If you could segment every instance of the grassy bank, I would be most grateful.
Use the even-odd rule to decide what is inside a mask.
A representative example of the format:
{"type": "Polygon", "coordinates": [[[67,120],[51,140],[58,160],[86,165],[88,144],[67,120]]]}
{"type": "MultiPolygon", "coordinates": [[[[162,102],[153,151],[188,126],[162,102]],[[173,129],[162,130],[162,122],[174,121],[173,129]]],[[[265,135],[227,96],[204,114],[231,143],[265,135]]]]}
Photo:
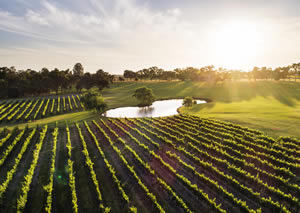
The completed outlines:
{"type": "Polygon", "coordinates": [[[262,82],[230,82],[215,84],[210,84],[194,82],[141,82],[119,83],[112,85],[111,88],[103,91],[103,95],[108,103],[109,107],[112,108],[123,106],[132,106],[138,104],[132,95],[134,90],[141,86],[146,86],[152,89],[157,99],[172,98],[182,98],[186,96],[192,96],[195,98],[202,98],[212,100],[209,104],[197,105],[191,108],[182,108],[179,110],[183,113],[194,114],[203,117],[213,118],[227,121],[244,125],[264,131],[269,135],[275,137],[282,135],[286,135],[300,138],[300,132],[298,126],[300,126],[300,84],[293,82],[283,82],[266,81],[262,82]]]}
{"type": "MultiPolygon", "coordinates": [[[[299,129],[300,123],[300,83],[291,82],[259,81],[261,82],[229,82],[216,84],[212,84],[193,82],[123,82],[115,83],[109,88],[102,91],[103,96],[108,104],[108,108],[113,108],[125,106],[135,106],[139,103],[132,96],[135,89],[142,86],[146,86],[152,89],[157,99],[182,98],[186,96],[211,100],[208,104],[196,105],[191,108],[181,108],[179,112],[197,115],[201,117],[218,119],[244,125],[253,128],[263,131],[270,136],[275,137],[282,135],[300,138],[300,133],[299,129]]],[[[56,123],[63,124],[66,120],[69,124],[78,121],[96,119],[101,115],[89,112],[77,112],[48,118],[35,121],[29,124],[31,127],[37,124],[56,123]]],[[[24,127],[28,124],[21,124],[20,127],[24,127]]]]}
{"type": "MultiPolygon", "coordinates": [[[[64,126],[65,126],[66,122],[68,124],[73,124],[84,120],[89,121],[95,119],[97,119],[101,117],[99,114],[87,111],[83,111],[85,112],[81,112],[71,113],[55,116],[42,119],[33,121],[32,122],[24,123],[16,125],[16,124],[9,125],[9,124],[5,126],[9,129],[12,129],[16,127],[17,126],[20,128],[25,128],[26,126],[30,127],[34,127],[37,125],[43,126],[43,125],[47,124],[51,127],[53,127],[57,124],[59,127],[64,126]]],[[[2,128],[4,127],[3,125],[2,128]]]]}

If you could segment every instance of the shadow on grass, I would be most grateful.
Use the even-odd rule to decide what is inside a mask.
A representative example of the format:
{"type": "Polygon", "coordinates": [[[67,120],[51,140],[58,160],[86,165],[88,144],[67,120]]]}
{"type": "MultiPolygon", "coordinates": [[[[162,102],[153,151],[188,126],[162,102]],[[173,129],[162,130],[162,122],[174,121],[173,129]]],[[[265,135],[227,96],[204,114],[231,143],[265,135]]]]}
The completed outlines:
{"type": "Polygon", "coordinates": [[[20,128],[30,127],[34,127],[38,125],[41,126],[46,125],[46,124],[50,127],[58,126],[61,127],[65,127],[65,124],[73,124],[77,122],[80,122],[84,120],[87,121],[96,120],[102,118],[100,114],[87,111],[83,111],[83,112],[70,113],[62,115],[46,118],[25,123],[19,124],[9,124],[1,126],[0,125],[0,129],[3,128],[7,127],[8,129],[12,129],[16,127],[17,126],[20,128]]]}
{"type": "MultiPolygon", "coordinates": [[[[285,105],[291,107],[295,107],[297,101],[300,101],[300,83],[292,82],[261,81],[253,82],[225,82],[216,84],[196,82],[184,82],[180,81],[178,82],[125,82],[112,85],[112,89],[107,89],[103,92],[103,96],[109,98],[113,102],[120,102],[116,105],[131,105],[136,104],[136,100],[132,96],[135,89],[142,86],[146,86],[152,89],[157,99],[176,98],[182,98],[186,96],[191,96],[195,98],[201,98],[213,100],[213,102],[219,102],[228,103],[246,101],[259,97],[268,98],[273,98],[285,105]]],[[[207,105],[207,107],[212,107],[212,105],[207,105]]],[[[116,103],[113,103],[114,106],[116,103]]]]}

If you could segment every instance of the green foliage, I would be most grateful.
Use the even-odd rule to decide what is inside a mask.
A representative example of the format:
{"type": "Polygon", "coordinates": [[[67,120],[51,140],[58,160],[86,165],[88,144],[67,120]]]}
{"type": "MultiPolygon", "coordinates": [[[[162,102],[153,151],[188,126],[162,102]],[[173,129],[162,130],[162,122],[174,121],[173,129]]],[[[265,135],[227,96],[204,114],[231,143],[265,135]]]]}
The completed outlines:
{"type": "Polygon", "coordinates": [[[65,97],[63,97],[63,101],[64,111],[66,111],[66,102],[65,97]]]}
{"type": "Polygon", "coordinates": [[[95,92],[92,92],[90,91],[82,96],[81,95],[80,101],[82,102],[85,109],[91,111],[96,111],[100,113],[104,113],[107,108],[107,104],[104,101],[104,100],[101,95],[95,92]]]}
{"type": "Polygon", "coordinates": [[[72,98],[76,109],[78,109],[78,105],[77,104],[74,96],[72,94],[72,98]]]}
{"type": "MultiPolygon", "coordinates": [[[[15,162],[12,169],[7,172],[5,180],[1,183],[0,188],[0,200],[6,191],[10,182],[11,182],[16,172],[21,160],[22,160],[24,152],[26,151],[29,144],[36,131],[36,128],[32,130],[32,131],[23,143],[22,147],[19,153],[15,159],[15,162]]],[[[20,139],[21,138],[19,134],[15,139],[15,141],[20,139]]],[[[21,134],[23,135],[24,133],[22,130],[21,134]]]]}
{"type": "Polygon", "coordinates": [[[23,108],[26,103],[24,100],[24,103],[17,108],[12,114],[7,117],[8,122],[9,121],[12,120],[13,117],[23,108]]]}
{"type": "Polygon", "coordinates": [[[60,95],[58,98],[57,111],[59,114],[60,110],[60,95]]]}
{"type": "Polygon", "coordinates": [[[46,114],[46,110],[47,111],[50,100],[51,99],[48,99],[44,108],[43,112],[43,116],[47,115],[46,114]]]}
{"type": "Polygon", "coordinates": [[[9,109],[9,111],[5,113],[0,117],[0,121],[2,121],[4,119],[12,112],[21,104],[19,103],[17,103],[17,104],[13,106],[13,107],[9,109]]]}
{"type": "Polygon", "coordinates": [[[33,102],[34,101],[29,101],[29,102],[26,106],[24,110],[18,115],[16,119],[19,120],[29,108],[32,104],[33,102]]]}
{"type": "Polygon", "coordinates": [[[0,161],[0,166],[2,166],[7,158],[7,157],[11,152],[17,144],[21,139],[25,132],[25,128],[23,131],[21,131],[17,137],[15,137],[14,141],[7,147],[5,151],[3,151],[0,161]]]}
{"type": "Polygon", "coordinates": [[[47,132],[48,126],[46,125],[40,133],[40,139],[38,144],[36,144],[36,147],[33,153],[33,159],[29,169],[28,170],[27,174],[24,178],[24,182],[22,184],[22,192],[20,196],[17,201],[17,212],[21,212],[23,211],[28,200],[28,194],[30,190],[30,185],[32,182],[34,173],[40,156],[40,152],[42,148],[44,140],[45,137],[47,132]]]}
{"type": "Polygon", "coordinates": [[[24,119],[28,119],[28,118],[31,114],[35,108],[36,106],[39,102],[39,100],[37,100],[29,111],[24,118],[24,119]]]}
{"type": "Polygon", "coordinates": [[[53,98],[52,101],[51,111],[49,112],[53,113],[54,112],[55,98],[53,98]]]}
{"type": "MultiPolygon", "coordinates": [[[[152,193],[150,191],[145,184],[144,184],[135,171],[133,166],[130,165],[123,155],[120,149],[117,148],[114,144],[111,139],[98,124],[94,121],[93,122],[102,133],[108,141],[113,149],[119,156],[132,175],[137,181],[141,188],[145,191],[147,195],[152,201],[155,205],[159,211],[161,213],[165,213],[164,209],[162,207],[158,202],[156,196],[152,193]]],[[[108,128],[111,133],[118,138],[118,141],[125,145],[125,149],[126,149],[133,154],[133,155],[139,163],[143,166],[147,168],[149,168],[147,165],[132,148],[127,145],[126,144],[126,143],[122,138],[118,137],[117,133],[109,127],[106,123],[101,120],[102,124],[107,128],[108,128]]],[[[130,210],[134,212],[134,209],[130,210]]]]}
{"type": "Polygon", "coordinates": [[[40,104],[34,115],[33,119],[36,119],[37,116],[45,100],[46,99],[43,99],[40,104]]]}
{"type": "Polygon", "coordinates": [[[68,101],[70,109],[73,110],[72,104],[71,101],[70,96],[68,96],[68,101]]]}
{"type": "MultiPolygon", "coordinates": [[[[88,125],[87,122],[84,122],[85,126],[92,137],[93,138],[99,152],[103,158],[107,168],[108,168],[111,174],[113,181],[117,184],[118,188],[119,191],[125,201],[125,202],[129,203],[129,198],[125,191],[124,190],[121,182],[116,175],[116,171],[113,167],[109,162],[106,157],[99,144],[99,142],[97,138],[88,125]]],[[[130,208],[131,213],[132,211],[133,213],[135,209],[136,211],[136,207],[132,206],[130,208]]]]}
{"type": "Polygon", "coordinates": [[[193,98],[188,96],[184,98],[182,105],[187,107],[191,107],[194,103],[193,99],[191,99],[193,98]]]}
{"type": "MultiPolygon", "coordinates": [[[[62,97],[58,96],[58,101],[56,101],[56,97],[46,97],[42,99],[38,98],[30,98],[23,100],[10,100],[0,106],[0,122],[10,123],[14,123],[15,121],[19,122],[31,120],[35,120],[37,119],[55,115],[61,113],[60,106],[61,102],[60,101],[62,97]],[[57,108],[54,106],[57,102],[57,108]]],[[[65,111],[69,112],[70,111],[77,111],[85,109],[81,105],[79,95],[72,95],[67,96],[67,99],[69,108],[68,109],[64,107],[65,111]],[[80,105],[81,107],[79,107],[79,103],[80,105]]],[[[64,105],[66,104],[64,100],[64,105]]]]}
{"type": "Polygon", "coordinates": [[[77,95],[76,96],[79,102],[82,109],[84,109],[84,107],[82,103],[80,101],[80,97],[81,96],[77,95]]]}
{"type": "Polygon", "coordinates": [[[84,154],[85,158],[85,162],[88,167],[90,171],[90,175],[94,184],[97,194],[97,198],[100,203],[99,207],[105,212],[110,212],[110,208],[103,205],[103,197],[100,189],[100,185],[97,179],[97,176],[94,170],[94,164],[91,158],[87,148],[87,144],[86,143],[80,127],[79,127],[78,123],[74,124],[76,125],[78,132],[83,148],[82,153],[84,154]]]}
{"type": "Polygon", "coordinates": [[[0,141],[0,147],[8,140],[9,140],[12,135],[12,131],[11,133],[9,133],[5,136],[7,137],[2,138],[0,141]]]}
{"type": "Polygon", "coordinates": [[[2,142],[9,143],[3,152],[4,168],[9,161],[5,156],[15,157],[8,171],[2,174],[0,186],[0,202],[6,202],[14,189],[12,183],[16,184],[18,179],[14,176],[19,173],[24,181],[20,184],[19,191],[9,206],[16,204],[17,212],[21,212],[29,205],[35,208],[35,203],[30,200],[29,193],[37,187],[33,175],[40,175],[37,165],[45,163],[51,167],[47,169],[45,190],[43,208],[47,212],[51,212],[57,208],[55,203],[59,198],[55,196],[57,182],[55,177],[62,154],[56,147],[61,149],[61,142],[65,143],[64,159],[67,164],[66,171],[69,177],[66,182],[70,197],[69,201],[74,213],[81,211],[81,199],[85,194],[81,187],[86,187],[80,180],[81,176],[78,169],[85,167],[87,179],[91,184],[93,192],[97,201],[99,212],[115,212],[115,206],[111,209],[107,206],[107,201],[114,197],[105,190],[100,190],[104,183],[101,175],[107,175],[111,180],[113,190],[117,190],[122,201],[123,211],[132,212],[140,211],[139,206],[135,207],[133,201],[136,195],[130,191],[130,187],[136,187],[144,192],[140,194],[153,203],[150,210],[160,212],[170,212],[168,205],[171,201],[175,210],[187,212],[198,212],[190,198],[200,201],[204,212],[246,212],[252,213],[267,212],[297,212],[300,207],[299,197],[300,141],[289,137],[281,137],[277,141],[259,131],[230,123],[187,115],[172,116],[157,118],[121,119],[102,119],[98,122],[84,122],[81,127],[77,124],[71,127],[65,126],[65,131],[60,130],[61,134],[58,138],[58,128],[47,134],[47,125],[40,132],[38,128],[23,130],[22,134],[17,130],[6,133],[1,132],[0,147],[2,142]],[[72,158],[73,149],[76,154],[81,154],[82,160],[77,163],[78,158],[72,158]],[[71,133],[74,141],[78,140],[80,144],[71,144],[71,133]],[[14,156],[16,146],[20,148],[19,154],[14,156]],[[41,154],[42,149],[49,153],[47,157],[41,154]],[[46,142],[50,142],[48,149],[42,147],[46,142]],[[27,162],[26,154],[31,156],[31,161],[27,162]],[[22,161],[29,165],[22,169],[22,161]],[[102,164],[98,164],[95,160],[101,160],[102,164]],[[27,150],[31,145],[33,152],[27,150]],[[99,165],[106,168],[99,169],[99,165]],[[189,191],[189,197],[185,192],[189,191]]]}
{"type": "MultiPolygon", "coordinates": [[[[138,140],[127,131],[111,119],[108,119],[115,125],[131,138],[136,144],[150,154],[159,161],[169,170],[180,180],[185,184],[186,184],[194,190],[203,198],[207,200],[207,202],[211,204],[218,212],[227,212],[220,208],[220,205],[217,205],[214,200],[211,200],[206,193],[205,193],[199,188],[195,185],[191,184],[191,181],[186,178],[178,173],[175,168],[174,168],[169,164],[163,160],[161,156],[158,155],[146,145],[138,140]]],[[[142,160],[140,156],[129,146],[126,143],[123,139],[119,138],[117,139],[126,146],[124,147],[133,154],[138,162],[147,169],[148,169],[151,174],[155,176],[155,172],[149,164],[142,160]]],[[[176,194],[171,188],[171,187],[161,182],[159,177],[156,176],[157,179],[163,187],[171,193],[180,204],[187,212],[191,212],[191,211],[180,197],[176,195],[176,194]]],[[[117,133],[113,130],[106,124],[102,121],[102,122],[110,131],[113,134],[117,137],[117,133]]],[[[157,206],[159,210],[163,210],[158,204],[157,205],[157,206]]],[[[146,193],[150,196],[150,198],[154,195],[146,193]]],[[[155,200],[154,201],[156,204],[155,200]]]]}
{"type": "Polygon", "coordinates": [[[66,129],[67,135],[67,142],[66,147],[68,150],[68,163],[69,181],[69,185],[71,190],[72,196],[72,201],[73,211],[74,213],[78,213],[78,206],[77,201],[78,201],[77,197],[76,188],[76,184],[74,172],[73,167],[73,162],[71,159],[72,146],[71,141],[69,128],[67,125],[66,129]]]}
{"type": "Polygon", "coordinates": [[[140,100],[140,106],[149,106],[153,104],[151,103],[153,103],[155,99],[154,95],[152,91],[152,89],[145,87],[139,87],[141,88],[137,88],[134,93],[133,97],[136,97],[139,102],[140,100]]]}
{"type": "Polygon", "coordinates": [[[187,113],[208,118],[212,118],[239,124],[260,130],[272,137],[285,136],[290,136],[300,138],[300,131],[296,128],[290,128],[299,123],[300,117],[299,111],[300,107],[300,84],[292,82],[259,81],[255,82],[247,81],[236,81],[214,84],[195,82],[183,82],[179,81],[165,82],[152,82],[147,81],[143,82],[120,82],[112,84],[110,89],[104,89],[102,94],[105,99],[109,99],[108,106],[111,108],[131,106],[138,104],[137,100],[132,95],[134,90],[142,86],[145,86],[152,89],[156,99],[183,98],[190,95],[194,98],[207,100],[208,103],[195,105],[191,108],[185,107],[180,108],[180,113],[187,113]]]}
{"type": "MultiPolygon", "coordinates": [[[[206,139],[206,133],[202,133],[203,131],[198,125],[193,126],[193,119],[201,120],[200,118],[194,117],[190,117],[174,116],[176,117],[180,117],[180,119],[173,119],[166,118],[166,125],[162,125],[161,123],[163,119],[136,119],[147,127],[145,131],[151,132],[147,129],[153,129],[162,134],[158,135],[152,132],[151,134],[172,146],[172,147],[195,161],[208,171],[209,170],[214,173],[218,174],[240,189],[242,193],[247,195],[261,203],[262,206],[269,208],[273,208],[283,212],[289,212],[285,206],[281,206],[279,202],[274,202],[271,198],[267,199],[260,196],[260,193],[256,193],[250,188],[241,184],[229,174],[225,174],[212,164],[202,160],[186,150],[185,148],[181,146],[184,142],[179,138],[179,139],[173,134],[183,137],[187,137],[188,140],[199,145],[203,145],[209,149],[213,149],[218,152],[220,152],[230,158],[235,160],[242,160],[238,157],[234,157],[230,155],[225,151],[210,145],[211,140],[206,139]],[[205,136],[195,140],[194,137],[199,137],[199,133],[205,136]],[[173,140],[166,139],[161,135],[166,135],[173,140]],[[187,126],[182,127],[181,123],[185,123],[187,120],[187,126]],[[180,143],[179,147],[173,142],[180,143]],[[168,131],[161,130],[166,128],[168,131]],[[191,132],[197,132],[195,134],[191,132]],[[172,128],[169,127],[170,124],[172,128]]],[[[250,181],[254,181],[259,185],[265,187],[268,191],[277,195],[283,200],[289,201],[295,205],[299,205],[298,200],[290,194],[286,194],[279,189],[276,189],[261,180],[258,175],[254,176],[242,169],[231,164],[225,160],[209,155],[208,153],[196,148],[198,152],[200,152],[210,158],[212,158],[220,163],[226,162],[228,169],[234,174],[238,174],[238,176],[243,176],[250,181]]],[[[207,184],[211,184],[217,186],[217,189],[242,209],[252,213],[254,210],[249,209],[245,202],[234,197],[223,188],[203,175],[196,172],[194,168],[178,158],[176,159],[185,167],[189,169],[197,176],[207,182],[207,184]]],[[[293,190],[299,190],[299,187],[285,182],[281,177],[277,177],[271,174],[268,175],[273,178],[280,179],[279,181],[289,188],[293,188],[293,190]]],[[[162,164],[174,173],[175,172],[174,168],[161,160],[162,164]]],[[[183,176],[179,176],[182,180],[188,183],[190,181],[183,176]]],[[[166,154],[172,157],[177,157],[169,152],[168,151],[166,154]]],[[[190,143],[187,144],[195,149],[195,147],[190,143]]],[[[247,164],[247,166],[253,167],[253,164],[247,164]]],[[[237,132],[239,126],[235,125],[237,132]]],[[[193,186],[196,191],[198,186],[193,186]]],[[[264,171],[264,175],[269,174],[264,171]]],[[[248,131],[252,133],[253,129],[248,131]]],[[[216,134],[220,131],[217,131],[213,134],[216,134]]],[[[256,134],[261,135],[258,131],[256,134]]],[[[216,140],[214,137],[213,143],[216,140]]]]}
{"type": "Polygon", "coordinates": [[[56,159],[56,153],[58,137],[58,128],[55,128],[53,132],[52,131],[53,139],[53,146],[52,151],[51,164],[49,180],[48,184],[43,187],[46,192],[47,192],[47,196],[46,203],[45,212],[50,213],[51,213],[53,200],[52,193],[53,195],[53,188],[55,171],[56,159]]]}

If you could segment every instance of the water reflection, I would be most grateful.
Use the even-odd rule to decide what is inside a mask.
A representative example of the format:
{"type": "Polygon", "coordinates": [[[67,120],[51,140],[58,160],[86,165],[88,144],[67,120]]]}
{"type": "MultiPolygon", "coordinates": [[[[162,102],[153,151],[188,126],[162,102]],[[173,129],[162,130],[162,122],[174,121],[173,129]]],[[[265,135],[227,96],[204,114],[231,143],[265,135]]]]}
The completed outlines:
{"type": "MultiPolygon", "coordinates": [[[[169,116],[173,115],[178,114],[177,109],[182,106],[183,99],[171,99],[173,100],[168,100],[156,101],[149,107],[123,107],[110,110],[108,110],[105,114],[105,116],[110,117],[126,117],[130,118],[139,117],[156,117],[169,116]]],[[[197,104],[202,104],[207,102],[202,100],[197,100],[197,104]]]]}
{"type": "Polygon", "coordinates": [[[150,107],[138,107],[138,114],[142,116],[140,117],[151,117],[151,116],[153,113],[155,109],[153,106],[148,106],[150,107]]]}

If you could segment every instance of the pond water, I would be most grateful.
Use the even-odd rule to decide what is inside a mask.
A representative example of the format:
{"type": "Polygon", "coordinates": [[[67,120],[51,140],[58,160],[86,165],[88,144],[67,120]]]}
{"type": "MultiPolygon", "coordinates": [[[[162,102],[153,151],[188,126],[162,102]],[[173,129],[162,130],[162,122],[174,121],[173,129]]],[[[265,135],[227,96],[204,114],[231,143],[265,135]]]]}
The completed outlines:
{"type": "MultiPolygon", "coordinates": [[[[155,101],[151,106],[147,107],[123,107],[110,110],[107,111],[104,115],[107,117],[113,117],[117,118],[122,117],[132,118],[141,117],[158,117],[169,116],[173,115],[178,114],[177,109],[182,106],[183,100],[184,99],[170,99],[172,100],[167,100],[155,101]]],[[[202,104],[207,102],[203,100],[196,100],[198,104],[202,104]]]]}

